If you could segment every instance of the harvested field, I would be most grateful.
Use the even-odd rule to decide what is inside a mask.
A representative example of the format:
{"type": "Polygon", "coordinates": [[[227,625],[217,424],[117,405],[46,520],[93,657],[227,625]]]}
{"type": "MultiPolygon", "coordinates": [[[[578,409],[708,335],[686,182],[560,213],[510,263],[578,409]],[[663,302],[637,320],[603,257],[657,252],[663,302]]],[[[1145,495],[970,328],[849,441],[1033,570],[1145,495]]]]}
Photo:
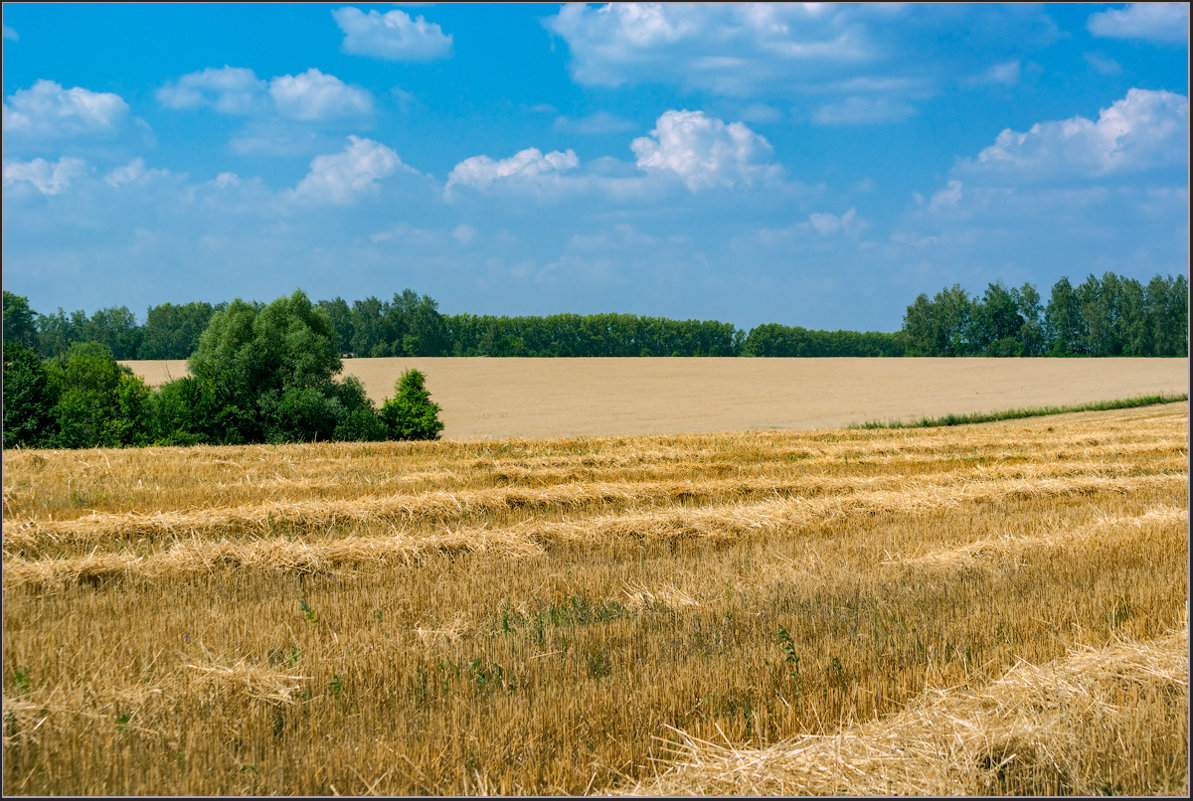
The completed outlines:
{"type": "MultiPolygon", "coordinates": [[[[914,794],[1186,794],[1188,790],[1188,402],[1149,407],[930,429],[773,431],[639,436],[72,451],[5,451],[3,480],[4,782],[5,794],[593,794],[914,794]]],[[[1129,393],[1186,390],[1182,383],[1134,384],[1129,393]]],[[[1000,401],[997,406],[1081,401],[1051,396],[1000,401]]]]}
{"type": "MultiPolygon", "coordinates": [[[[424,371],[432,398],[441,405],[445,439],[468,440],[519,437],[602,436],[760,430],[804,430],[845,426],[875,420],[906,420],[943,415],[1001,411],[1008,408],[1071,405],[1156,394],[1188,393],[1188,359],[1058,359],[830,358],[808,359],[721,358],[407,358],[373,359],[344,359],[345,373],[359,377],[375,402],[393,394],[395,381],[406,368],[424,371]]],[[[187,373],[185,361],[131,362],[125,362],[153,386],[187,373]]]]}

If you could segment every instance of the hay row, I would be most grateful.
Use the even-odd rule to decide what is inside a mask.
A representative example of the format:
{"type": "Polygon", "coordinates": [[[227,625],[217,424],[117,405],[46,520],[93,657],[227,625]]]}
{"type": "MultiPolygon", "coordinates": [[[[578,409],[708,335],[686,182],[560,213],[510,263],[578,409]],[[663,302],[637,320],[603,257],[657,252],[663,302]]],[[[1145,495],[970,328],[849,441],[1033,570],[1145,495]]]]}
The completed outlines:
{"type": "MultiPolygon", "coordinates": [[[[1095,763],[1100,759],[1112,759],[1122,732],[1167,721],[1168,715],[1188,716],[1188,620],[1181,630],[1154,640],[1072,651],[1066,658],[1039,667],[1022,661],[996,681],[983,689],[930,690],[902,713],[825,736],[806,735],[762,749],[747,749],[699,739],[682,733],[676,763],[665,774],[627,789],[623,794],[657,796],[688,795],[857,795],[980,795],[996,790],[1013,793],[1094,795],[1106,792],[1095,763]]],[[[1187,741],[1184,753],[1172,753],[1178,771],[1184,768],[1183,785],[1171,788],[1182,795],[1188,790],[1187,741]]]]}
{"type": "Polygon", "coordinates": [[[1024,535],[1011,534],[984,538],[959,547],[937,550],[914,556],[899,557],[888,560],[882,564],[913,566],[939,565],[946,566],[968,562],[983,558],[994,558],[1018,555],[1037,547],[1069,547],[1100,541],[1108,531],[1129,527],[1140,531],[1179,525],[1187,530],[1189,519],[1188,508],[1164,505],[1152,508],[1141,515],[1097,518],[1079,525],[1051,529],[1024,535]]]}
{"type": "Polygon", "coordinates": [[[1086,474],[1128,476],[1167,470],[1185,470],[1187,462],[1159,465],[1145,471],[1133,466],[1059,462],[1042,464],[979,465],[926,476],[887,473],[879,476],[806,475],[792,479],[748,478],[627,483],[572,483],[544,488],[496,487],[449,492],[440,490],[414,494],[366,495],[350,499],[282,501],[187,511],[113,514],[96,512],[67,520],[7,519],[4,528],[4,549],[10,553],[41,544],[99,543],[114,538],[195,535],[262,533],[283,529],[294,532],[383,521],[410,520],[447,522],[478,514],[506,514],[522,510],[534,513],[548,511],[573,512],[613,504],[627,506],[667,503],[711,503],[732,498],[753,498],[771,495],[809,495],[850,493],[866,489],[901,488],[918,483],[929,487],[995,479],[1039,481],[1057,477],[1078,481],[1086,474]]]}
{"type": "Polygon", "coordinates": [[[482,550],[513,558],[539,554],[547,547],[564,543],[609,544],[620,541],[649,541],[687,539],[724,540],[796,531],[837,519],[882,514],[917,515],[979,503],[1100,493],[1123,493],[1183,485],[1187,480],[1181,476],[1146,476],[1124,479],[1090,477],[1029,482],[981,482],[860,492],[850,495],[800,497],[631,514],[617,513],[573,521],[526,521],[503,529],[478,525],[422,535],[394,529],[391,534],[379,536],[351,536],[309,543],[275,538],[212,542],[196,537],[176,543],[166,550],[143,555],[93,551],[87,555],[55,559],[26,559],[16,555],[5,556],[3,581],[10,586],[103,579],[123,575],[150,579],[205,572],[222,565],[288,571],[312,572],[348,565],[381,561],[411,562],[431,553],[482,550]]]}

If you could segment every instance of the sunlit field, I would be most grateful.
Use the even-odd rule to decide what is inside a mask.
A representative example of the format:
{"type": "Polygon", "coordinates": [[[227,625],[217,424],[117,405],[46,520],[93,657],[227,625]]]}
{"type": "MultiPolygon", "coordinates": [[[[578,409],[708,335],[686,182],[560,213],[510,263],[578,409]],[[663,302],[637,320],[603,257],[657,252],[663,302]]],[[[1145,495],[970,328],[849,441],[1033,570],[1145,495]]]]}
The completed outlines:
{"type": "MultiPolygon", "coordinates": [[[[344,373],[360,378],[375,403],[394,395],[394,384],[406,368],[424,371],[433,400],[441,405],[445,439],[466,440],[526,437],[608,436],[763,430],[804,430],[839,427],[875,420],[899,420],[1030,407],[1074,405],[1148,395],[1188,393],[1188,358],[1045,359],[949,358],[486,358],[344,359],[344,373]]],[[[186,373],[186,361],[125,362],[153,386],[186,373]]]]}
{"type": "Polygon", "coordinates": [[[4,792],[31,794],[1079,794],[1180,794],[1188,791],[1188,403],[945,428],[475,441],[4,452],[3,611],[4,792]]]}

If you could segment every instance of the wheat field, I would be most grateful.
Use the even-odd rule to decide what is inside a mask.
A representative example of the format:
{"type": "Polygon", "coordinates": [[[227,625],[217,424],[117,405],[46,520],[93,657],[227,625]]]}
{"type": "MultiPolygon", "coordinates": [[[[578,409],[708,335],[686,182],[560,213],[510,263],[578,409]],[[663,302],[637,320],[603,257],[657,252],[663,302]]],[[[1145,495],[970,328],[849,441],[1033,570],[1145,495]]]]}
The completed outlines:
{"type": "Polygon", "coordinates": [[[1188,794],[1188,402],[1151,407],[929,429],[792,431],[539,439],[57,451],[5,451],[3,485],[3,789],[6,794],[560,794],[589,795],[782,794],[1188,794]]]}
{"type": "MultiPolygon", "coordinates": [[[[443,439],[459,440],[664,434],[753,430],[807,430],[842,427],[874,420],[902,420],[1040,406],[1070,406],[1137,396],[1188,393],[1190,361],[1186,358],[587,358],[345,358],[344,374],[359,377],[374,403],[394,395],[394,384],[406,368],[423,371],[433,400],[442,406],[443,439]]],[[[186,361],[124,361],[153,387],[186,374],[186,361]]]]}

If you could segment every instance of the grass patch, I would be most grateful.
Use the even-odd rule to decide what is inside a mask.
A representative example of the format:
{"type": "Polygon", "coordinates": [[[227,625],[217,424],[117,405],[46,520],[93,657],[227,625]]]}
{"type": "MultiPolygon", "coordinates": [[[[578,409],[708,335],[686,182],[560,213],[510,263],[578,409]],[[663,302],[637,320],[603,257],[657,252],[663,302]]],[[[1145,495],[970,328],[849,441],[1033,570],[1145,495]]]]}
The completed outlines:
{"type": "Polygon", "coordinates": [[[1034,407],[1006,410],[997,412],[962,414],[949,414],[942,417],[925,418],[912,422],[895,421],[887,422],[873,421],[852,425],[850,429],[895,429],[952,426],[1077,412],[1114,410],[1188,401],[1188,393],[1172,395],[1163,394],[1075,405],[1034,407]]]}

